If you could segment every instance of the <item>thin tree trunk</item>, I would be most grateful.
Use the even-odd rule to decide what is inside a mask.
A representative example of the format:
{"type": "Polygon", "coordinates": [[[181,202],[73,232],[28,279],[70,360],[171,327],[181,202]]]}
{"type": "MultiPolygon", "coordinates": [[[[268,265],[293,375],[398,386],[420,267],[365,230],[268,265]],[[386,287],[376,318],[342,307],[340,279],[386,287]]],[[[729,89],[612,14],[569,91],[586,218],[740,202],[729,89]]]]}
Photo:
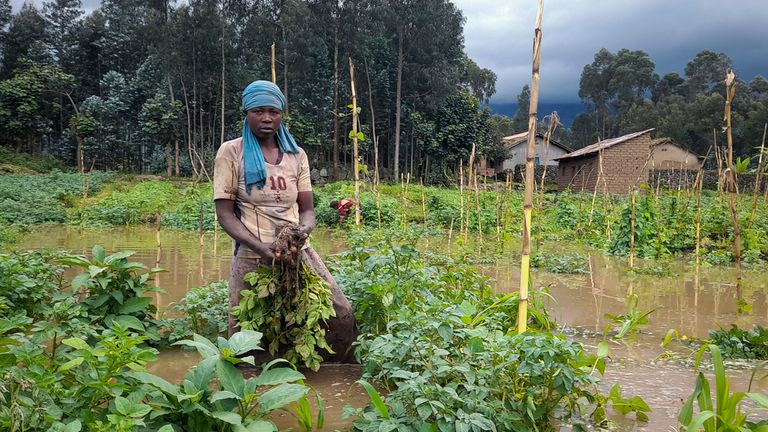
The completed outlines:
{"type": "Polygon", "coordinates": [[[283,79],[284,81],[282,90],[285,97],[286,103],[286,112],[288,109],[288,92],[289,88],[288,79],[288,53],[287,46],[286,29],[284,23],[281,27],[282,31],[283,45],[283,79]]]}
{"type": "Polygon", "coordinates": [[[360,185],[358,160],[358,137],[357,104],[355,83],[354,70],[354,66],[351,57],[349,57],[350,78],[352,102],[352,119],[353,161],[355,192],[355,225],[359,226],[361,222],[361,217],[359,201],[360,199],[360,185]]]}
{"type": "Polygon", "coordinates": [[[332,148],[333,170],[333,179],[338,181],[339,177],[339,114],[339,82],[338,59],[339,52],[338,31],[338,24],[337,22],[334,37],[334,60],[333,109],[334,116],[333,121],[333,137],[332,148]]]}
{"type": "Polygon", "coordinates": [[[190,111],[188,96],[185,85],[182,78],[182,89],[184,97],[186,116],[187,114],[187,153],[188,151],[189,162],[195,178],[199,177],[199,175],[196,164],[195,159],[193,155],[192,143],[193,137],[193,126],[192,115],[190,111]]]}
{"type": "Polygon", "coordinates": [[[527,331],[528,307],[528,288],[530,279],[531,227],[534,181],[534,166],[536,135],[537,110],[539,91],[539,69],[541,57],[541,51],[543,8],[543,0],[539,0],[534,34],[532,64],[532,78],[528,125],[528,139],[526,160],[523,225],[522,236],[522,247],[520,289],[518,312],[518,334],[527,331]]]}
{"type": "Polygon", "coordinates": [[[379,164],[378,137],[376,131],[375,115],[373,99],[373,92],[367,62],[367,58],[364,58],[364,63],[368,87],[370,116],[371,120],[371,134],[374,152],[374,184],[378,185],[380,180],[379,169],[379,164]]]}
{"type": "MultiPolygon", "coordinates": [[[[179,142],[178,138],[174,132],[174,146],[175,172],[175,176],[180,176],[179,157],[180,157],[179,142]]],[[[175,97],[171,80],[169,75],[168,80],[169,93],[172,105],[175,101],[175,97]]]]}
{"type": "Polygon", "coordinates": [[[403,49],[403,31],[401,27],[398,31],[398,57],[396,83],[396,103],[394,149],[394,177],[398,178],[400,173],[399,168],[400,138],[401,118],[402,86],[402,81],[403,59],[404,54],[403,49]]]}

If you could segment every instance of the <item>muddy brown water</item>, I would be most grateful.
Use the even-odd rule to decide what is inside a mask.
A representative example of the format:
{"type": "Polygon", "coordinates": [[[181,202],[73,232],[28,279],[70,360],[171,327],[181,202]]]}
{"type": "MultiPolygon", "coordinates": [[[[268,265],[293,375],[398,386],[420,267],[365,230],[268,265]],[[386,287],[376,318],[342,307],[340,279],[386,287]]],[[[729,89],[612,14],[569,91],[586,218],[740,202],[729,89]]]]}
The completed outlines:
{"type": "MultiPolygon", "coordinates": [[[[684,258],[667,264],[671,272],[664,276],[634,275],[627,271],[626,260],[588,252],[576,246],[545,244],[542,249],[555,253],[578,252],[589,257],[590,274],[584,275],[564,275],[535,270],[533,277],[535,287],[546,287],[553,300],[546,301],[557,324],[575,328],[575,338],[593,353],[607,323],[605,314],[623,314],[627,312],[626,298],[633,293],[638,296],[637,310],[655,310],[632,344],[611,343],[611,356],[601,385],[606,389],[619,382],[625,395],[640,395],[652,408],[649,423],[635,422],[632,418],[612,417],[621,431],[677,431],[676,417],[683,402],[693,389],[694,374],[690,361],[657,361],[664,349],[659,346],[667,330],[672,328],[689,337],[706,337],[709,330],[736,324],[746,329],[757,323],[768,327],[768,269],[750,269],[745,272],[740,287],[735,285],[736,275],[732,268],[713,267],[697,269],[684,258]],[[739,299],[752,309],[740,312],[739,299]]],[[[162,230],[159,248],[155,229],[142,227],[84,230],[63,226],[41,226],[26,235],[18,249],[62,249],[89,256],[93,244],[101,244],[108,253],[123,250],[135,250],[134,259],[152,267],[161,267],[168,271],[155,276],[155,281],[167,294],[154,296],[160,313],[172,313],[172,307],[188,290],[228,277],[232,243],[226,235],[206,233],[201,240],[197,233],[162,230]]],[[[355,383],[362,369],[355,365],[328,365],[321,368],[320,372],[308,374],[307,381],[322,395],[326,409],[326,430],[347,430],[350,423],[340,418],[344,404],[360,407],[366,403],[367,396],[355,383]]],[[[478,266],[492,281],[497,292],[509,292],[519,289],[519,244],[507,245],[511,257],[478,266]]],[[[179,383],[185,372],[199,361],[196,353],[176,350],[161,353],[160,360],[151,366],[152,372],[179,383]]],[[[337,253],[343,248],[343,236],[333,231],[318,229],[313,235],[313,244],[322,255],[337,253]]],[[[736,365],[728,368],[733,390],[747,390],[751,372],[748,365],[736,365]]],[[[277,416],[276,421],[285,428],[293,423],[287,414],[277,416]]],[[[755,382],[751,390],[766,393],[768,382],[755,382]]],[[[445,248],[445,241],[431,239],[428,248],[445,248]]],[[[654,265],[640,261],[640,266],[654,265]]],[[[762,418],[768,417],[765,413],[757,413],[762,418]]]]}

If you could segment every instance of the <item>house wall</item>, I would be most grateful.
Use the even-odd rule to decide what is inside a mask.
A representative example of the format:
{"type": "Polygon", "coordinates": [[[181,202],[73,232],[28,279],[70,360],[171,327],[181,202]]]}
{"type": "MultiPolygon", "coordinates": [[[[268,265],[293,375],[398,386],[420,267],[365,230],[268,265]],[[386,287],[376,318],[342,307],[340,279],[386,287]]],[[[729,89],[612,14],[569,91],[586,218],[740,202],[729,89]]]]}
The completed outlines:
{"type": "Polygon", "coordinates": [[[651,169],[689,169],[696,170],[700,168],[700,163],[698,157],[694,154],[682,148],[670,143],[664,143],[652,147],[651,158],[650,165],[651,169]]]}
{"type": "MultiPolygon", "coordinates": [[[[650,168],[648,161],[651,141],[650,134],[645,134],[635,138],[615,145],[603,150],[603,173],[605,186],[602,177],[597,187],[598,191],[602,192],[604,186],[607,193],[622,194],[628,194],[631,188],[643,183],[647,183],[649,179],[648,173],[650,168]]],[[[564,190],[569,187],[574,191],[594,191],[597,183],[599,169],[597,152],[577,158],[561,160],[558,170],[557,184],[559,190],[564,190]]]]}
{"type": "MultiPolygon", "coordinates": [[[[540,159],[538,165],[557,166],[559,162],[551,159],[564,155],[567,151],[555,145],[549,145],[547,150],[543,138],[537,137],[536,144],[536,157],[540,159]]],[[[503,161],[501,167],[501,171],[508,171],[519,165],[524,165],[526,162],[527,146],[526,142],[515,146],[508,151],[508,158],[503,161]]]]}

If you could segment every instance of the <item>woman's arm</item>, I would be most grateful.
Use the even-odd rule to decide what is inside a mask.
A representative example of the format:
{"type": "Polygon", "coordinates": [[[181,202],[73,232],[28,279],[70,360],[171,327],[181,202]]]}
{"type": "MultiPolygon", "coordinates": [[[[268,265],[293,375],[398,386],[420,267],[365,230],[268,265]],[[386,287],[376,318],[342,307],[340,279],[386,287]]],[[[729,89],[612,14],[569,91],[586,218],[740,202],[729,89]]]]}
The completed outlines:
{"type": "Polygon", "coordinates": [[[299,215],[299,223],[302,231],[307,237],[314,228],[316,223],[313,199],[313,195],[311,191],[305,191],[303,192],[298,192],[297,199],[299,215]]]}
{"type": "MultiPolygon", "coordinates": [[[[224,199],[216,199],[215,204],[216,212],[219,223],[226,233],[238,242],[244,245],[262,257],[265,261],[270,262],[275,259],[274,253],[269,245],[260,241],[247,229],[235,214],[235,201],[224,199]]],[[[314,213],[313,215],[313,224],[314,222],[314,213]]]]}

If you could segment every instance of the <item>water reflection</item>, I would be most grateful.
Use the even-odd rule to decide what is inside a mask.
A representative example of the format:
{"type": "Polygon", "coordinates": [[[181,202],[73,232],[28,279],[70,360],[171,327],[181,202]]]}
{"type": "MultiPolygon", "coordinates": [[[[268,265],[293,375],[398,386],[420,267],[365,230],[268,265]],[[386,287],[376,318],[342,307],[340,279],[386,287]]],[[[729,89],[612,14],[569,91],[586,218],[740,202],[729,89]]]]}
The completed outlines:
{"type": "MultiPolygon", "coordinates": [[[[537,270],[533,273],[534,287],[547,287],[555,301],[548,301],[554,319],[561,324],[590,330],[599,335],[607,324],[605,314],[621,315],[627,312],[627,297],[633,294],[638,296],[637,310],[654,309],[646,326],[632,346],[612,345],[612,358],[602,385],[607,391],[613,383],[621,383],[626,395],[641,395],[653,409],[648,425],[620,419],[620,430],[660,431],[673,429],[681,398],[686,398],[693,389],[693,369],[679,362],[659,363],[653,361],[661,352],[660,342],[668,329],[675,328],[683,335],[706,338],[709,330],[734,324],[746,329],[756,323],[768,327],[768,280],[763,272],[745,270],[741,285],[737,288],[735,271],[730,268],[699,268],[683,259],[668,263],[670,275],[660,276],[629,273],[625,259],[608,257],[574,246],[544,243],[543,249],[560,254],[577,252],[588,257],[589,274],[583,275],[566,275],[537,270]],[[751,306],[751,311],[740,310],[737,298],[751,306]]],[[[20,248],[39,248],[62,249],[89,256],[93,245],[101,244],[108,253],[124,250],[135,250],[134,258],[148,266],[165,268],[169,272],[157,274],[153,282],[167,292],[154,298],[160,314],[167,314],[188,290],[228,277],[232,243],[226,235],[191,233],[140,227],[82,231],[67,227],[38,227],[26,237],[20,248]]],[[[359,368],[338,368],[324,367],[319,374],[313,374],[308,381],[323,394],[327,406],[328,429],[348,427],[349,423],[341,420],[341,408],[348,400],[360,407],[368,398],[353,384],[360,374],[359,368]]],[[[519,243],[509,242],[504,245],[506,252],[498,262],[478,266],[493,282],[496,292],[516,292],[519,282],[519,243]]],[[[182,351],[162,353],[160,361],[151,367],[154,371],[172,381],[179,382],[186,371],[198,361],[196,354],[182,351]]],[[[343,242],[337,233],[320,229],[313,232],[313,244],[322,255],[339,252],[343,242]]],[[[498,244],[477,238],[475,243],[460,248],[468,256],[495,255],[498,244]]],[[[750,370],[729,371],[734,389],[746,389],[750,370]]],[[[435,251],[460,250],[445,240],[433,239],[420,246],[435,251]]],[[[592,353],[601,337],[576,336],[592,353]]],[[[637,260],[636,267],[652,267],[659,264],[637,260]]],[[[765,382],[752,389],[765,392],[765,382]]],[[[288,426],[290,420],[277,419],[288,426]]]]}

